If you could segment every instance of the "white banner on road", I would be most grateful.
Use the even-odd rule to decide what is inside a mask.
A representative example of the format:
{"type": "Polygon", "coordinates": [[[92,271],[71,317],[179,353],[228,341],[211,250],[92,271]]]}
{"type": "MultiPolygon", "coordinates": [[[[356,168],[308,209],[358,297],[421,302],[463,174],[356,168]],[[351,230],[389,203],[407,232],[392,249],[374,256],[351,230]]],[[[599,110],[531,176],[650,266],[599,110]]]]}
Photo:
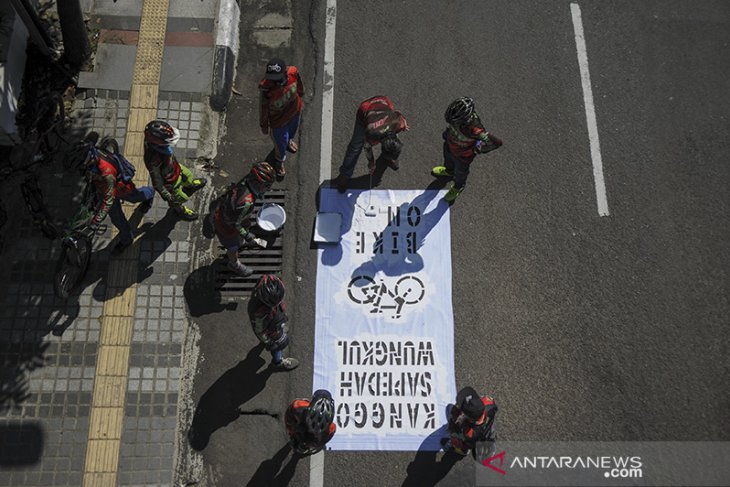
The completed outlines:
{"type": "Polygon", "coordinates": [[[430,190],[352,191],[342,194],[333,189],[322,188],[320,198],[320,211],[342,213],[342,239],[339,245],[323,245],[318,252],[314,377],[314,389],[328,389],[335,398],[337,433],[327,447],[339,450],[438,450],[440,435],[433,433],[446,422],[446,407],[455,397],[449,206],[443,199],[443,191],[430,190]]]}

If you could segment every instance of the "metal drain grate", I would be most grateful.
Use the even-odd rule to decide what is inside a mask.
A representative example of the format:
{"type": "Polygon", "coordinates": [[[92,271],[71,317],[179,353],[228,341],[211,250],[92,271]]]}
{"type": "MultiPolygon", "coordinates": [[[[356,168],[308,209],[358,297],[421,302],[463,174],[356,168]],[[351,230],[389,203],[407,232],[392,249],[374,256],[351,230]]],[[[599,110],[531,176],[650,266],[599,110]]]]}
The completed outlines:
{"type": "MultiPolygon", "coordinates": [[[[239,252],[239,257],[244,264],[254,270],[254,274],[246,278],[240,277],[228,270],[226,264],[228,260],[224,257],[216,261],[216,289],[226,295],[237,295],[248,297],[255,284],[262,274],[276,273],[280,274],[282,270],[284,229],[278,236],[267,240],[268,244],[267,249],[249,249],[239,252]]],[[[250,220],[252,232],[256,234],[258,228],[256,225],[255,216],[264,203],[275,203],[286,209],[285,202],[285,190],[272,190],[267,192],[265,198],[255,204],[256,210],[250,220]]]]}

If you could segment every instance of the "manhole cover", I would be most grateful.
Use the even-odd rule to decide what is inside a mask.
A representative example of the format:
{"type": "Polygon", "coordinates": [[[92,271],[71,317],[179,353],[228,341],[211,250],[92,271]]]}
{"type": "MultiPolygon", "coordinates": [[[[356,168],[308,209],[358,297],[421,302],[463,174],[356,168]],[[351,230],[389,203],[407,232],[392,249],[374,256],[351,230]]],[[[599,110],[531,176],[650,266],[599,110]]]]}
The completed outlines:
{"type": "MultiPolygon", "coordinates": [[[[239,277],[226,267],[227,259],[223,258],[216,261],[216,289],[226,295],[237,295],[248,297],[261,275],[272,273],[280,274],[282,270],[284,229],[276,237],[267,239],[268,245],[266,249],[249,249],[239,252],[239,258],[244,264],[254,270],[254,274],[246,278],[239,277]]],[[[250,219],[252,231],[256,234],[256,227],[255,216],[264,203],[275,203],[286,209],[285,202],[285,190],[272,190],[267,192],[264,200],[256,203],[256,210],[250,219]]]]}

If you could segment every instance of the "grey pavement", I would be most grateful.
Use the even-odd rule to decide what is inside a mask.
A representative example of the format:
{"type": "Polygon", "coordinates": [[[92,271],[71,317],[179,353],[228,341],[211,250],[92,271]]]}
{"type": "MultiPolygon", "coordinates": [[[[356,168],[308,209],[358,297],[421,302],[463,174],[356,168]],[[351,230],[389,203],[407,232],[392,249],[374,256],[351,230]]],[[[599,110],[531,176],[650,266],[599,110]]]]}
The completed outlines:
{"type": "MultiPolygon", "coordinates": [[[[98,342],[105,295],[111,225],[107,219],[105,233],[95,239],[93,260],[79,294],[63,302],[53,296],[52,278],[61,246],[42,238],[25,212],[14,212],[8,225],[16,230],[14,239],[7,239],[1,258],[8,264],[0,268],[0,432],[0,486],[81,486],[85,457],[98,342]]],[[[194,227],[173,217],[159,197],[137,231],[141,233],[138,284],[118,478],[118,486],[173,485],[177,444],[178,416],[183,370],[183,349],[188,329],[183,285],[191,267],[190,235],[194,227]]],[[[210,69],[204,79],[189,76],[177,66],[195,69],[196,64],[212,64],[211,49],[176,47],[166,54],[157,115],[180,127],[181,139],[175,155],[196,173],[202,173],[195,165],[199,157],[211,157],[217,131],[206,99],[210,86],[210,69]]],[[[91,129],[115,137],[123,148],[129,108],[129,91],[134,61],[134,47],[128,56],[118,56],[119,51],[105,51],[103,44],[96,65],[111,76],[128,80],[112,86],[105,82],[95,85],[92,80],[78,90],[71,112],[71,138],[80,138],[91,129]]],[[[82,182],[77,175],[66,173],[58,166],[41,177],[41,185],[52,212],[58,219],[68,218],[78,200],[82,182]]],[[[195,11],[183,11],[178,1],[171,12],[199,25],[207,25],[194,15],[207,15],[211,8],[207,1],[195,11]]],[[[105,21],[111,21],[117,12],[105,10],[105,21]]],[[[97,7],[112,8],[111,3],[97,2],[97,7]]],[[[21,198],[11,192],[8,197],[21,198]]]]}

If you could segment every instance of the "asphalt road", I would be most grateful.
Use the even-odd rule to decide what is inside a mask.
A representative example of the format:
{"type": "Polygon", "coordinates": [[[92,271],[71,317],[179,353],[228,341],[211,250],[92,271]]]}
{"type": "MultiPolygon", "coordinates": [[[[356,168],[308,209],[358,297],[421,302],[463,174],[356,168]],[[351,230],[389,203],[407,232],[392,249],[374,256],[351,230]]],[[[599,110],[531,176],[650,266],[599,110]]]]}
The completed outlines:
{"type": "MultiPolygon", "coordinates": [[[[581,2],[610,216],[598,216],[584,104],[569,2],[561,1],[407,2],[338,1],[335,73],[333,176],[346,148],[359,101],[377,94],[387,94],[410,121],[399,173],[387,172],[382,188],[424,188],[432,182],[429,169],[440,162],[444,109],[455,96],[473,96],[486,127],[505,140],[504,148],[475,160],[466,190],[451,209],[456,388],[468,385],[496,397],[500,440],[729,440],[728,296],[730,189],[730,129],[730,3],[718,1],[581,2]]],[[[245,320],[245,301],[238,300],[237,309],[213,310],[199,317],[201,358],[194,386],[195,404],[206,394],[263,414],[232,415],[216,423],[202,452],[210,485],[309,485],[309,460],[287,465],[281,414],[290,400],[311,393],[316,255],[310,244],[319,176],[324,2],[294,2],[291,46],[269,49],[254,42],[251,30],[257,16],[286,9],[285,3],[260,1],[243,8],[241,58],[236,86],[244,95],[233,100],[217,161],[224,171],[215,181],[220,187],[241,169],[241,161],[264,156],[270,145],[258,131],[255,87],[267,58],[276,53],[300,67],[308,92],[298,155],[292,157],[285,182],[289,219],[284,272],[293,319],[293,353],[304,365],[288,375],[257,376],[255,356],[239,364],[256,342],[245,320]]],[[[464,460],[446,473],[426,454],[382,452],[326,452],[324,486],[402,485],[430,485],[444,475],[440,485],[473,485],[474,465],[464,460]]],[[[363,156],[355,176],[366,173],[363,156]]]]}

